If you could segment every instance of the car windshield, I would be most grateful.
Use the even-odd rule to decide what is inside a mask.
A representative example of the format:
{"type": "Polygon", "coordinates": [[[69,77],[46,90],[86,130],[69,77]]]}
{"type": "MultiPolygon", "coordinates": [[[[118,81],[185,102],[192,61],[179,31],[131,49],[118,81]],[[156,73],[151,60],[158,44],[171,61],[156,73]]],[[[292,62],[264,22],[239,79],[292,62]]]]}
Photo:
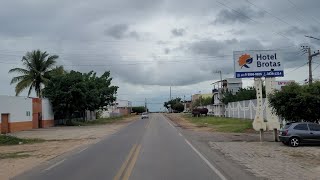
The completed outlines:
{"type": "Polygon", "coordinates": [[[293,124],[289,123],[287,124],[283,127],[283,129],[287,129],[293,124]]]}

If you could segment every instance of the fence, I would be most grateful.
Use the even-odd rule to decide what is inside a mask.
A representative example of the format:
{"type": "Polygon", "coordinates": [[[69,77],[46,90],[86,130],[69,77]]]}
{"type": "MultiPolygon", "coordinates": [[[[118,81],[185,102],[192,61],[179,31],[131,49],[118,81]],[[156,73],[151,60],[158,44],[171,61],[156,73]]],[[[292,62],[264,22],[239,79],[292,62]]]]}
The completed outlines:
{"type": "MultiPolygon", "coordinates": [[[[256,112],[257,102],[256,98],[255,100],[250,100],[234,102],[227,103],[229,104],[225,106],[225,116],[228,117],[239,118],[250,119],[254,119],[256,112]]],[[[263,100],[263,116],[265,120],[266,118],[266,103],[264,98],[263,100]]]]}

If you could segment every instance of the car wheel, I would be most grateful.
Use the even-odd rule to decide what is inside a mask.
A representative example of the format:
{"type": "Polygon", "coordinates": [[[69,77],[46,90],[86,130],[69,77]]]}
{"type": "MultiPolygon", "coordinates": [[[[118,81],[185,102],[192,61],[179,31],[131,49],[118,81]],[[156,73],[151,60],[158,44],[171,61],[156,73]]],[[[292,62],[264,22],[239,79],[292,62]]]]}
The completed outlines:
{"type": "Polygon", "coordinates": [[[292,137],[291,139],[290,137],[290,145],[293,147],[298,147],[300,144],[300,139],[296,137],[292,137]]]}

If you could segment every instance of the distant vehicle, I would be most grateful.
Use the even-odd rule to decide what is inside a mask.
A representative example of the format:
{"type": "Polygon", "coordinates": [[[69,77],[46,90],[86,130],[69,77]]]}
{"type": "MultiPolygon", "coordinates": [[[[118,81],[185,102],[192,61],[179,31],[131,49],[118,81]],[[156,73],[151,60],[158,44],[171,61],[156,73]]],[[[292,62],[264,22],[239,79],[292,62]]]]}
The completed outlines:
{"type": "Polygon", "coordinates": [[[144,119],[148,119],[149,117],[147,112],[146,112],[142,113],[142,114],[141,118],[144,119]]]}
{"type": "Polygon", "coordinates": [[[301,144],[310,143],[315,143],[320,145],[320,125],[315,123],[303,122],[299,122],[301,123],[287,123],[282,130],[280,130],[279,138],[282,143],[286,145],[289,145],[293,147],[297,147],[301,144]]]}

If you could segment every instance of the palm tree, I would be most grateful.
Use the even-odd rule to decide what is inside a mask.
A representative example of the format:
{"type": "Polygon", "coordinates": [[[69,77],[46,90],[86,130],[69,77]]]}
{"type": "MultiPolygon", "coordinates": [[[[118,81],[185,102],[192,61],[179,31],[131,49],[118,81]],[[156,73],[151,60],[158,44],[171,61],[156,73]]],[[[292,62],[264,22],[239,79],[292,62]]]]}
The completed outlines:
{"type": "Polygon", "coordinates": [[[36,93],[37,97],[41,97],[42,95],[41,91],[44,85],[48,82],[51,75],[50,74],[55,68],[54,66],[58,57],[57,55],[53,55],[49,56],[48,52],[43,52],[39,50],[35,50],[31,52],[27,52],[25,56],[22,57],[22,60],[24,68],[14,68],[9,71],[9,73],[15,72],[21,75],[13,78],[12,77],[11,84],[13,84],[17,83],[15,89],[16,95],[18,95],[24,90],[28,88],[29,88],[28,92],[28,96],[30,96],[32,90],[34,89],[36,93]]]}

